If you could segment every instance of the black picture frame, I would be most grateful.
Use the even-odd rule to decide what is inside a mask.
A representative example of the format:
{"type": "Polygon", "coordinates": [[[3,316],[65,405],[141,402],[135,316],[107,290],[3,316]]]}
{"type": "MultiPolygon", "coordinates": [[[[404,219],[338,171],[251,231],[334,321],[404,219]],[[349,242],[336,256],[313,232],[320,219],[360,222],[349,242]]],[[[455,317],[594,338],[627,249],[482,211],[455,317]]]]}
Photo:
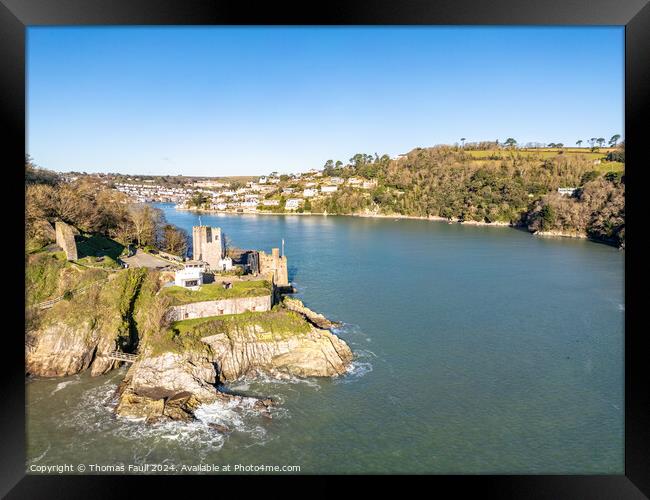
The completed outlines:
{"type": "MultiPolygon", "coordinates": [[[[449,486],[456,492],[471,490],[504,498],[641,498],[650,494],[650,414],[649,409],[650,365],[647,361],[639,291],[643,291],[640,220],[644,170],[643,116],[647,116],[650,85],[650,7],[647,0],[518,0],[370,1],[356,0],[320,2],[309,8],[273,2],[250,3],[232,0],[0,0],[0,105],[4,126],[3,173],[8,176],[9,216],[7,230],[22,235],[24,221],[13,215],[13,207],[23,207],[23,193],[15,187],[23,184],[25,145],[25,27],[40,25],[256,25],[330,25],[334,24],[371,25],[625,25],[625,121],[627,217],[625,268],[626,277],[625,344],[625,474],[618,476],[432,476],[434,487],[449,486]]],[[[24,342],[18,330],[24,325],[24,296],[16,292],[5,297],[5,310],[15,321],[15,327],[4,331],[3,347],[2,410],[0,414],[0,494],[9,498],[71,498],[108,495],[115,497],[131,491],[135,481],[146,480],[149,487],[169,484],[169,478],[109,476],[37,476],[25,474],[25,407],[24,342]]],[[[22,265],[23,249],[16,245],[2,245],[13,252],[4,258],[17,264],[7,266],[18,275],[13,279],[24,282],[22,265]]],[[[179,477],[190,494],[197,484],[210,487],[224,482],[226,477],[179,477]]]]}

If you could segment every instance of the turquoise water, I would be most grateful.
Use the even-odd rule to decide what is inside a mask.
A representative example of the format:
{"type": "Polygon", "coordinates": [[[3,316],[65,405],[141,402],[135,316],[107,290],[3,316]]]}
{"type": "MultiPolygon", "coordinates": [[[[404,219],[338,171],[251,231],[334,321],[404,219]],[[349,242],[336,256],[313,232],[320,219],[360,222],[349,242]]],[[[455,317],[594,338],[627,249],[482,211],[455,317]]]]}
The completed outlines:
{"type": "MultiPolygon", "coordinates": [[[[230,388],[255,395],[270,395],[281,402],[272,421],[244,411],[216,406],[204,408],[197,423],[150,427],[113,418],[111,394],[124,372],[93,379],[85,374],[65,379],[28,382],[28,454],[31,464],[85,463],[118,464],[162,463],[179,465],[228,464],[300,465],[302,473],[420,472],[428,473],[623,473],[624,360],[624,252],[597,243],[566,239],[541,239],[511,228],[477,227],[413,220],[291,216],[203,216],[201,222],[222,227],[236,246],[269,250],[284,238],[290,276],[307,306],[345,324],[337,333],[351,346],[357,357],[350,374],[340,379],[281,382],[240,380],[230,388]],[[234,431],[226,437],[207,428],[209,420],[226,424],[234,431]]],[[[161,203],[169,221],[190,231],[198,216],[161,203]]]]}

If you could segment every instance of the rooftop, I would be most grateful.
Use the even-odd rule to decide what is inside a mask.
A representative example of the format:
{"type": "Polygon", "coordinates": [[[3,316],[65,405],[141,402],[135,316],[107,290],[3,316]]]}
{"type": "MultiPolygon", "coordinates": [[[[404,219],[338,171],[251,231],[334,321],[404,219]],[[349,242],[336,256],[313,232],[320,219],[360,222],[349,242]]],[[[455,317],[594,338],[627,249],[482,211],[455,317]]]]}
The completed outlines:
{"type": "Polygon", "coordinates": [[[272,286],[270,282],[265,280],[259,280],[257,281],[233,281],[231,288],[225,289],[222,282],[216,282],[202,285],[198,290],[194,291],[178,286],[173,286],[167,287],[160,292],[171,299],[171,305],[178,305],[190,303],[233,298],[252,297],[268,295],[272,293],[272,286]]]}

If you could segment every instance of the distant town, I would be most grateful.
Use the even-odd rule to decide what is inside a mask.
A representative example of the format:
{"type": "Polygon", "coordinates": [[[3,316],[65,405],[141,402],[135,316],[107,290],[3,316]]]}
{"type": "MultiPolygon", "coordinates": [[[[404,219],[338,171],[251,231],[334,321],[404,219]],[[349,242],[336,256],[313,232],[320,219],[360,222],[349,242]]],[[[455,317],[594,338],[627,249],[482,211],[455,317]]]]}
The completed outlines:
{"type": "Polygon", "coordinates": [[[254,213],[260,211],[277,211],[300,212],[309,210],[311,200],[330,196],[344,186],[356,190],[371,190],[377,186],[377,181],[355,177],[326,176],[322,170],[312,169],[304,173],[283,175],[274,172],[268,175],[253,178],[249,177],[233,178],[165,177],[129,176],[121,174],[97,174],[69,173],[63,174],[63,178],[71,183],[83,176],[98,176],[104,184],[125,194],[134,202],[167,202],[176,203],[181,208],[202,208],[206,210],[245,213],[254,213]]]}

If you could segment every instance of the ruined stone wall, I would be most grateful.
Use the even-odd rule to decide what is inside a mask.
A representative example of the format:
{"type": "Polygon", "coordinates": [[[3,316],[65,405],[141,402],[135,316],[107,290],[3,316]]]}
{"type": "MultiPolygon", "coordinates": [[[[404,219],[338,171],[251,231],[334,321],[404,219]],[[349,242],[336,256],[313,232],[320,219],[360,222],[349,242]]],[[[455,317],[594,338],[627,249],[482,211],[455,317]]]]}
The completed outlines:
{"type": "Polygon", "coordinates": [[[56,221],[55,226],[56,244],[63,249],[66,254],[67,260],[71,261],[79,259],[78,258],[77,248],[74,236],[73,228],[69,225],[61,221],[56,221]]]}
{"type": "Polygon", "coordinates": [[[219,260],[225,256],[225,243],[221,229],[217,227],[199,226],[193,226],[193,260],[201,260],[208,263],[211,268],[217,269],[219,265],[219,260]]]}
{"type": "Polygon", "coordinates": [[[272,276],[273,282],[276,286],[289,286],[288,276],[287,261],[286,256],[280,257],[278,248],[273,248],[271,255],[269,255],[262,251],[259,252],[259,270],[260,274],[265,276],[270,275],[272,276]]]}
{"type": "Polygon", "coordinates": [[[217,316],[229,314],[240,314],[247,311],[253,311],[255,312],[271,310],[272,304],[272,296],[270,295],[255,297],[248,297],[199,302],[169,307],[168,317],[172,321],[178,321],[186,319],[201,318],[211,316],[217,316]]]}

